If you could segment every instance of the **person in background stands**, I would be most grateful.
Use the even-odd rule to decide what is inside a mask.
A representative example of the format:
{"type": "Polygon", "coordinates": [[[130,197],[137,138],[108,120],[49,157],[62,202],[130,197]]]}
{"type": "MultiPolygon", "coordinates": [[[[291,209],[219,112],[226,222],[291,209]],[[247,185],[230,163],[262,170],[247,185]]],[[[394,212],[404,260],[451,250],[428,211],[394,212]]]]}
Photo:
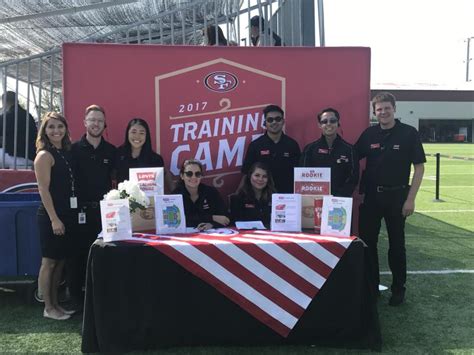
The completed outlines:
{"type": "Polygon", "coordinates": [[[82,289],[84,285],[88,252],[90,247],[102,229],[101,223],[100,202],[105,194],[111,190],[114,176],[114,161],[116,154],[116,148],[102,137],[106,126],[105,110],[97,105],[92,105],[85,108],[84,125],[86,132],[80,139],[72,145],[72,156],[77,186],[77,193],[79,205],[79,214],[75,244],[74,254],[67,262],[67,271],[71,296],[80,308],[83,300],[82,289]]]}
{"type": "Polygon", "coordinates": [[[220,227],[227,226],[230,221],[227,214],[224,202],[216,188],[201,183],[203,175],[203,167],[200,161],[194,160],[185,160],[180,170],[180,180],[177,187],[172,194],[182,194],[187,227],[194,227],[200,230],[206,230],[215,227],[220,227]]]}
{"type": "MultiPolygon", "coordinates": [[[[247,174],[253,164],[258,161],[265,163],[269,168],[273,177],[276,191],[280,193],[292,193],[294,182],[294,169],[297,165],[300,157],[300,149],[298,143],[293,139],[283,133],[283,129],[285,121],[283,109],[276,105],[268,105],[263,111],[265,122],[266,133],[249,144],[241,170],[243,174],[247,174]]],[[[242,179],[240,186],[244,183],[242,179]]]]}
{"type": "Polygon", "coordinates": [[[37,134],[37,126],[32,116],[18,104],[16,92],[8,91],[2,95],[2,105],[4,105],[3,113],[0,114],[0,168],[32,168],[36,152],[35,145],[35,141],[37,134]],[[3,140],[5,138],[5,146],[2,148],[3,140]],[[5,121],[5,133],[3,130],[3,125],[5,121]],[[15,164],[15,155],[16,157],[16,167],[15,164]],[[5,159],[3,156],[5,153],[5,159]]]}
{"type": "Polygon", "coordinates": [[[405,234],[405,219],[414,213],[416,195],[421,184],[424,172],[425,154],[417,130],[413,127],[402,123],[395,118],[396,106],[395,98],[392,94],[385,92],[375,95],[372,101],[373,112],[380,124],[368,128],[362,133],[355,146],[360,158],[367,158],[366,167],[361,180],[361,192],[365,193],[364,200],[360,206],[359,219],[359,236],[367,244],[372,271],[371,277],[375,290],[378,294],[379,276],[379,270],[377,246],[382,217],[386,222],[389,244],[388,256],[389,266],[392,273],[391,297],[388,305],[397,306],[405,301],[406,265],[405,234]],[[412,163],[414,167],[413,178],[409,186],[410,171],[412,163]]]}
{"type": "Polygon", "coordinates": [[[268,229],[270,225],[272,195],[275,191],[271,172],[266,164],[259,162],[255,162],[250,168],[247,174],[243,185],[239,188],[235,194],[230,196],[230,210],[231,218],[234,223],[237,221],[261,221],[268,229]]]}
{"type": "Polygon", "coordinates": [[[340,116],[338,111],[332,108],[325,108],[317,116],[319,128],[322,130],[322,136],[314,142],[307,145],[303,150],[300,162],[300,167],[327,167],[331,168],[331,193],[333,196],[346,197],[351,197],[358,182],[359,176],[359,160],[353,146],[348,143],[340,137],[337,131],[340,126],[340,116]]]}
{"type": "Polygon", "coordinates": [[[117,150],[117,157],[115,162],[117,173],[117,182],[121,182],[129,179],[129,168],[164,167],[164,179],[165,191],[172,191],[174,187],[170,172],[164,166],[163,158],[152,150],[150,129],[146,121],[140,118],[133,118],[128,124],[125,133],[125,138],[124,142],[117,150]]]}
{"type": "Polygon", "coordinates": [[[67,122],[63,116],[54,112],[47,112],[43,118],[36,142],[37,152],[34,165],[38,188],[42,203],[38,209],[37,217],[42,255],[42,259],[38,281],[39,290],[44,300],[44,307],[43,316],[55,320],[67,320],[74,311],[69,311],[59,306],[58,290],[61,279],[65,258],[69,256],[72,246],[72,234],[77,216],[77,202],[75,194],[75,183],[73,174],[70,148],[71,144],[67,122]]]}
{"type": "Polygon", "coordinates": [[[257,15],[251,18],[250,23],[250,34],[252,46],[282,46],[282,41],[280,37],[276,33],[272,31],[271,34],[269,28],[265,30],[266,23],[264,19],[257,15]]]}
{"type": "Polygon", "coordinates": [[[204,30],[204,32],[205,44],[209,46],[227,46],[228,42],[224,35],[223,31],[222,30],[218,25],[217,28],[217,42],[216,39],[216,25],[208,25],[204,30]]]}

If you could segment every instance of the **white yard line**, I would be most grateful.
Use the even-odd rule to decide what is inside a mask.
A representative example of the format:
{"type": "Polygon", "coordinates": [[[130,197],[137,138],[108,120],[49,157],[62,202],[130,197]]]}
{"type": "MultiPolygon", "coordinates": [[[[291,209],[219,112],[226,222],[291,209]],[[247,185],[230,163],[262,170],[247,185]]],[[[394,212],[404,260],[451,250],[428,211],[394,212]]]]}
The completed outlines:
{"type": "Polygon", "coordinates": [[[474,209],[462,209],[458,210],[415,210],[415,212],[422,213],[446,213],[463,212],[474,212],[474,209]]]}
{"type": "MultiPolygon", "coordinates": [[[[452,186],[448,186],[440,185],[440,189],[445,188],[474,188],[474,185],[466,185],[452,186]]],[[[422,185],[422,188],[435,188],[436,186],[434,185],[430,186],[422,185]]]]}
{"type": "MultiPolygon", "coordinates": [[[[407,271],[408,274],[419,274],[421,275],[430,274],[474,274],[474,270],[469,270],[455,269],[453,270],[427,270],[411,271],[407,271]]],[[[382,275],[391,275],[391,271],[383,271],[379,273],[382,275]]]]}

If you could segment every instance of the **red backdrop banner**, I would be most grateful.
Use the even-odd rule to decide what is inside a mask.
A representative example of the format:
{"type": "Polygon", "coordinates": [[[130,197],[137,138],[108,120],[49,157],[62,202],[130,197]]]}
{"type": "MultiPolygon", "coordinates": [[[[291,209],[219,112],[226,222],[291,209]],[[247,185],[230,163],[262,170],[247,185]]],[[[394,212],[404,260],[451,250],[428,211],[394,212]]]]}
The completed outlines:
{"type": "Polygon", "coordinates": [[[197,158],[206,166],[206,182],[220,188],[224,196],[235,190],[246,149],[251,140],[263,133],[262,109],[269,104],[278,104],[285,110],[286,133],[298,141],[301,149],[321,134],[317,126],[316,113],[326,107],[336,108],[341,114],[341,133],[347,141],[354,142],[369,123],[370,67],[370,48],[324,48],[290,47],[276,48],[218,47],[94,44],[63,44],[64,99],[65,111],[74,140],[84,133],[84,108],[93,103],[105,107],[108,125],[106,139],[118,146],[124,142],[126,124],[134,117],[144,118],[150,125],[154,147],[163,157],[166,165],[175,176],[184,159],[197,158]]]}

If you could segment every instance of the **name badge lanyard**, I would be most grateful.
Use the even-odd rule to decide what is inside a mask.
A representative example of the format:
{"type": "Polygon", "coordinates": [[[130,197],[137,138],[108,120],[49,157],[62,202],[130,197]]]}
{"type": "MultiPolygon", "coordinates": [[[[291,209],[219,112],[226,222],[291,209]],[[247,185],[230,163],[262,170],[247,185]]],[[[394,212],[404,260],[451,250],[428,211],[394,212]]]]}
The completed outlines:
{"type": "Polygon", "coordinates": [[[70,207],[73,209],[77,208],[77,198],[75,195],[75,181],[72,169],[68,161],[59,149],[56,148],[58,155],[62,158],[66,165],[69,172],[70,179],[71,183],[71,188],[70,207]]]}

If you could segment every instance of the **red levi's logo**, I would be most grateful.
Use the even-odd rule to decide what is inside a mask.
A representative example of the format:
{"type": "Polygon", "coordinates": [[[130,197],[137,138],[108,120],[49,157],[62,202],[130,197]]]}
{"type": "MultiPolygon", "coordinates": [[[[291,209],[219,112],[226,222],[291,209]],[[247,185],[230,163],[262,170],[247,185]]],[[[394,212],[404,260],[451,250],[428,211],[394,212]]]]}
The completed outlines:
{"type": "Polygon", "coordinates": [[[154,173],[137,173],[138,182],[139,181],[147,181],[152,180],[153,182],[156,178],[156,174],[154,173]]]}
{"type": "Polygon", "coordinates": [[[370,147],[370,149],[379,149],[380,147],[380,143],[374,143],[376,144],[371,144],[370,147]]]}
{"type": "Polygon", "coordinates": [[[270,155],[270,150],[261,150],[260,153],[260,155],[263,155],[261,156],[266,155],[270,155]]]}
{"type": "Polygon", "coordinates": [[[318,149],[318,153],[324,154],[328,154],[330,152],[326,149],[320,148],[318,149]]]}

